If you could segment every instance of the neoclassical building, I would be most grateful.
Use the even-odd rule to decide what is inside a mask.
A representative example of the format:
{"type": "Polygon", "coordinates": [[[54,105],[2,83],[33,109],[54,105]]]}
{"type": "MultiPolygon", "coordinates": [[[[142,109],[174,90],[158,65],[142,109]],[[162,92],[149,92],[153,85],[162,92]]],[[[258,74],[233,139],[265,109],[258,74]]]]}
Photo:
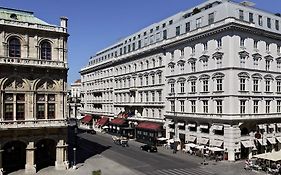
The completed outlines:
{"type": "MultiPolygon", "coordinates": [[[[249,158],[254,154],[280,150],[281,142],[281,82],[280,78],[281,72],[281,28],[280,30],[281,20],[280,14],[275,14],[255,8],[253,3],[247,2],[238,3],[227,0],[209,0],[197,6],[174,15],[159,22],[153,24],[129,36],[91,57],[87,66],[81,70],[84,111],[90,113],[97,113],[101,115],[117,116],[120,111],[134,111],[133,116],[129,117],[128,121],[151,121],[163,124],[166,138],[180,141],[181,145],[192,143],[203,148],[220,148],[224,154],[224,158],[230,160],[249,158]],[[103,95],[107,93],[111,94],[109,96],[103,95]]],[[[154,129],[156,125],[143,125],[138,122],[136,128],[154,129]]],[[[146,136],[152,133],[144,131],[136,132],[146,136]]]]}
{"type": "Polygon", "coordinates": [[[38,170],[47,166],[53,165],[58,169],[64,169],[68,167],[67,150],[67,129],[66,116],[67,112],[66,108],[67,92],[66,86],[68,65],[67,64],[67,18],[62,17],[60,26],[51,25],[41,20],[34,16],[33,12],[0,7],[0,12],[0,71],[0,165],[0,174],[7,173],[20,169],[24,169],[28,173],[34,173],[38,170]]]}

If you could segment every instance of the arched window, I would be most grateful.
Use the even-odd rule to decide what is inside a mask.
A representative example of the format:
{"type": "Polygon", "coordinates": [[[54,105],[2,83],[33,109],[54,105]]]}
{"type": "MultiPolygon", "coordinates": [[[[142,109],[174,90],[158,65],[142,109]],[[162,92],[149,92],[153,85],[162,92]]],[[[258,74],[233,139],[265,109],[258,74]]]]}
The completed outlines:
{"type": "Polygon", "coordinates": [[[45,41],[44,40],[41,44],[41,59],[47,60],[51,60],[52,56],[51,58],[51,44],[49,42],[45,41]]]}
{"type": "Polygon", "coordinates": [[[8,48],[9,50],[9,57],[20,57],[21,55],[21,45],[20,40],[16,38],[13,38],[9,40],[8,48]]]}

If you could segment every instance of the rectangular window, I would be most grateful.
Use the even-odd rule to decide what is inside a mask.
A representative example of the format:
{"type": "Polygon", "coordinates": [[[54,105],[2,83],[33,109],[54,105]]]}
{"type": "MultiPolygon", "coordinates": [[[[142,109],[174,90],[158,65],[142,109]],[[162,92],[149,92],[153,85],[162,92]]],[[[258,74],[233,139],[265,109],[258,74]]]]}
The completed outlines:
{"type": "Polygon", "coordinates": [[[149,83],[149,79],[148,76],[145,77],[146,81],[146,85],[150,84],[149,83]]]}
{"type": "Polygon", "coordinates": [[[243,10],[239,10],[239,18],[240,20],[244,20],[244,11],[243,10]]]}
{"type": "Polygon", "coordinates": [[[280,113],[281,111],[281,100],[277,100],[277,112],[280,113]]]}
{"type": "Polygon", "coordinates": [[[162,111],[163,110],[159,109],[159,118],[162,118],[162,111]]]}
{"type": "Polygon", "coordinates": [[[179,36],[180,34],[180,26],[177,26],[176,29],[176,36],[179,36]]]}
{"type": "Polygon", "coordinates": [[[48,119],[55,119],[55,104],[48,104],[48,119]]]}
{"type": "Polygon", "coordinates": [[[259,90],[259,85],[258,87],[259,80],[258,79],[254,79],[253,82],[253,90],[254,92],[258,92],[259,90]]]}
{"type": "Polygon", "coordinates": [[[172,25],[173,24],[173,20],[170,20],[169,23],[169,25],[172,25]]]}
{"type": "Polygon", "coordinates": [[[134,52],[135,48],[135,43],[133,43],[132,45],[132,49],[134,52]]]}
{"type": "Polygon", "coordinates": [[[279,80],[277,80],[277,92],[280,93],[281,91],[281,81],[279,80]]]}
{"type": "Polygon", "coordinates": [[[276,30],[279,30],[279,20],[275,20],[275,26],[276,30]]]}
{"type": "Polygon", "coordinates": [[[43,104],[37,104],[37,119],[45,119],[45,105],[43,104]]]}
{"type": "Polygon", "coordinates": [[[254,23],[253,14],[254,13],[249,13],[249,21],[250,23],[254,23]]]}
{"type": "Polygon", "coordinates": [[[153,91],[151,92],[152,98],[152,102],[155,102],[155,92],[153,91]]]}
{"type": "Polygon", "coordinates": [[[194,72],[196,71],[196,67],[195,62],[190,63],[191,65],[191,71],[194,72]]]}
{"type": "Polygon", "coordinates": [[[216,80],[216,86],[217,84],[216,88],[218,88],[215,90],[220,91],[222,91],[222,80],[223,79],[219,78],[217,79],[216,80]]]}
{"type": "Polygon", "coordinates": [[[174,112],[175,110],[175,101],[170,101],[171,105],[171,111],[174,112]]]}
{"type": "Polygon", "coordinates": [[[270,80],[265,80],[266,86],[265,90],[266,92],[270,92],[270,80]]]}
{"type": "Polygon", "coordinates": [[[180,86],[181,91],[179,92],[184,93],[185,88],[185,84],[186,83],[182,82],[181,81],[180,86]]]}
{"type": "Polygon", "coordinates": [[[261,15],[259,15],[258,18],[258,22],[259,26],[263,26],[263,20],[261,15]]]}
{"type": "Polygon", "coordinates": [[[194,113],[196,112],[196,101],[194,100],[189,101],[191,102],[191,112],[194,113]]]}
{"type": "Polygon", "coordinates": [[[141,92],[139,92],[140,96],[140,102],[143,102],[143,93],[141,92]]]}
{"type": "Polygon", "coordinates": [[[265,63],[266,63],[265,68],[267,71],[270,69],[270,60],[266,60],[265,63]]]}
{"type": "Polygon", "coordinates": [[[203,92],[208,92],[208,80],[203,80],[203,92]]]}
{"type": "Polygon", "coordinates": [[[266,111],[264,112],[269,113],[270,113],[270,102],[272,101],[269,100],[264,101],[266,102],[266,111]]]}
{"type": "Polygon", "coordinates": [[[4,111],[5,109],[4,114],[4,120],[13,120],[13,104],[5,104],[5,108],[4,111]]]}
{"type": "Polygon", "coordinates": [[[186,33],[190,31],[190,22],[187,22],[185,25],[185,31],[186,33]]]}
{"type": "Polygon", "coordinates": [[[217,41],[217,47],[220,48],[222,47],[222,41],[223,40],[219,39],[217,41]]]}
{"type": "Polygon", "coordinates": [[[246,79],[244,78],[240,78],[240,91],[245,91],[246,89],[246,79]]]}
{"type": "Polygon", "coordinates": [[[147,92],[145,93],[146,97],[146,102],[149,102],[149,93],[147,92]]]}
{"type": "Polygon", "coordinates": [[[140,77],[140,86],[143,86],[143,79],[144,78],[140,77]]]}
{"type": "Polygon", "coordinates": [[[152,77],[152,85],[156,84],[155,83],[155,75],[150,76],[152,77]]]}
{"type": "Polygon", "coordinates": [[[208,113],[208,100],[203,100],[203,113],[208,113]]]}
{"type": "Polygon", "coordinates": [[[214,23],[214,13],[210,13],[208,16],[208,23],[209,25],[213,23],[214,23]]]}
{"type": "Polygon", "coordinates": [[[184,110],[185,101],[184,100],[180,100],[181,112],[184,112],[185,108],[184,110]]]}
{"type": "Polygon", "coordinates": [[[197,18],[196,21],[196,28],[197,28],[201,27],[202,19],[203,18],[197,18]]]}
{"type": "Polygon", "coordinates": [[[163,30],[163,39],[167,39],[167,30],[163,30]]]}
{"type": "Polygon", "coordinates": [[[259,112],[258,109],[259,101],[258,100],[254,100],[253,103],[253,113],[258,113],[259,112]]]}
{"type": "Polygon", "coordinates": [[[163,83],[162,82],[162,74],[160,72],[158,75],[159,84],[163,83]]]}
{"type": "Polygon", "coordinates": [[[216,101],[217,105],[217,113],[220,114],[222,113],[222,100],[218,100],[216,101]]]}
{"type": "Polygon", "coordinates": [[[192,80],[191,83],[191,92],[194,93],[196,92],[196,80],[192,80]]]}
{"type": "Polygon", "coordinates": [[[138,49],[142,48],[141,47],[141,40],[139,40],[138,43],[138,49]]]}
{"type": "Polygon", "coordinates": [[[16,107],[17,107],[16,112],[16,120],[24,120],[25,118],[25,105],[23,104],[17,104],[16,107]]]}
{"type": "Polygon", "coordinates": [[[254,49],[257,49],[258,47],[258,41],[255,40],[254,43],[254,49]]]}
{"type": "Polygon", "coordinates": [[[271,18],[267,18],[267,27],[270,28],[271,28],[271,18]]]}
{"type": "Polygon", "coordinates": [[[171,83],[170,86],[170,91],[171,93],[175,93],[174,84],[175,83],[171,83]]]}
{"type": "Polygon", "coordinates": [[[245,39],[244,38],[240,38],[240,47],[245,47],[245,39]]]}
{"type": "Polygon", "coordinates": [[[243,114],[245,113],[246,105],[246,100],[240,100],[240,113],[243,114]]]}
{"type": "Polygon", "coordinates": [[[159,102],[163,101],[162,100],[162,92],[160,91],[158,91],[159,102]]]}

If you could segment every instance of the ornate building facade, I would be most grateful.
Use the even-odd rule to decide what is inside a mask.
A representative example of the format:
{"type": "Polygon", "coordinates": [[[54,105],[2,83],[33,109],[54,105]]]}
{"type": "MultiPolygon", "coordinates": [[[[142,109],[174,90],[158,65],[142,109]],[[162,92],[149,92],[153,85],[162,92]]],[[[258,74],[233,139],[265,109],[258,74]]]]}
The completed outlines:
{"type": "Polygon", "coordinates": [[[234,160],[245,158],[250,158],[254,154],[280,150],[281,144],[281,103],[280,99],[281,85],[280,77],[281,73],[281,54],[280,49],[281,43],[280,14],[274,14],[257,9],[249,2],[238,3],[226,0],[209,0],[191,9],[181,12],[159,22],[153,24],[127,37],[115,44],[99,52],[89,60],[89,64],[81,70],[84,112],[117,116],[120,111],[126,111],[135,110],[134,115],[127,120],[139,121],[143,120],[164,123],[165,133],[166,138],[180,141],[182,145],[192,143],[202,148],[219,148],[223,153],[225,159],[234,160]],[[99,94],[97,101],[95,94],[99,94]],[[110,93],[109,96],[103,94],[110,93]]]}
{"type": "Polygon", "coordinates": [[[64,169],[68,167],[67,150],[67,125],[66,120],[67,110],[66,106],[67,88],[66,90],[68,64],[67,63],[67,18],[61,18],[61,26],[55,26],[47,23],[34,16],[33,12],[4,8],[0,8],[0,76],[0,150],[0,164],[1,172],[9,172],[24,168],[26,172],[34,173],[38,170],[49,165],[54,165],[59,169],[64,169]]]}

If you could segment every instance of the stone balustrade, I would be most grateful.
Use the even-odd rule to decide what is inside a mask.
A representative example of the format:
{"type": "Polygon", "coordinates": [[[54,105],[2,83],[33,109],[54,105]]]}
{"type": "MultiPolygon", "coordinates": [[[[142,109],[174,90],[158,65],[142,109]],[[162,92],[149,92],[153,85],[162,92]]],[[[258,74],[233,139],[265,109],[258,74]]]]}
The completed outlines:
{"type": "Polygon", "coordinates": [[[50,127],[66,127],[67,125],[67,121],[64,119],[47,119],[49,120],[44,119],[42,120],[26,120],[8,121],[0,121],[0,129],[9,129],[26,128],[33,128],[50,127]]]}

